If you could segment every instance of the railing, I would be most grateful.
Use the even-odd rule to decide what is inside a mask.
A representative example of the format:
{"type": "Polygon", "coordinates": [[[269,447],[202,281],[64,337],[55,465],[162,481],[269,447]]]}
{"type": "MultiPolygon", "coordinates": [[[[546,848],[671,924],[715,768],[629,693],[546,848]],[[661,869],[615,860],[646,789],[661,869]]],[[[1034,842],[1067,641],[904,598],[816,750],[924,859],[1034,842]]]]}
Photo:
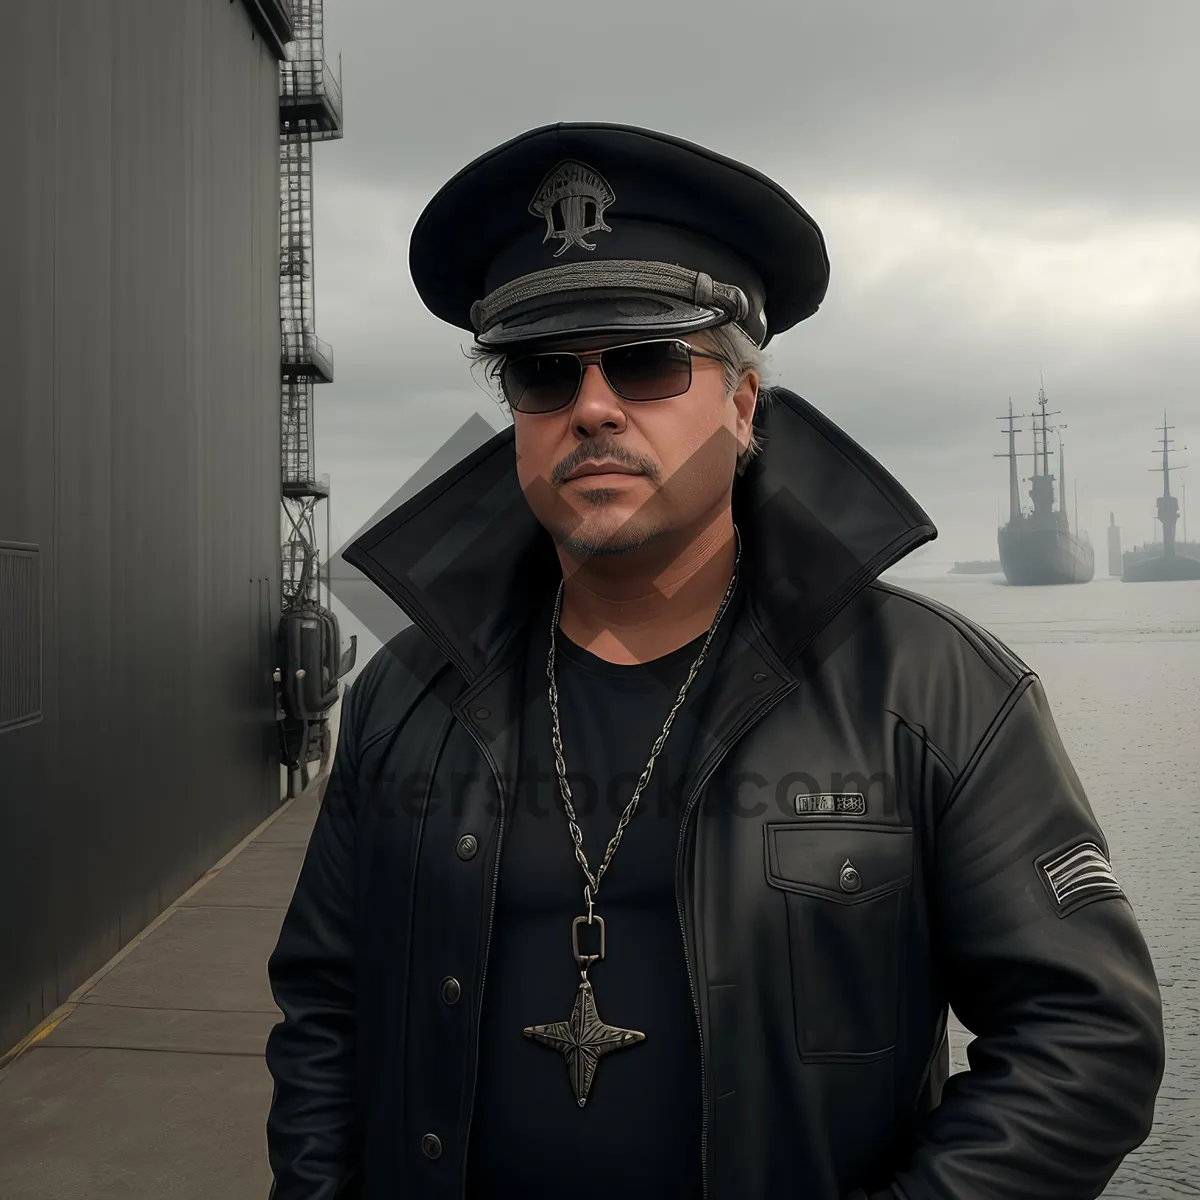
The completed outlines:
{"type": "Polygon", "coordinates": [[[283,342],[283,361],[289,364],[302,364],[311,360],[315,354],[332,364],[333,358],[331,345],[311,332],[298,333],[284,332],[282,336],[283,342]]]}
{"type": "Polygon", "coordinates": [[[331,105],[339,117],[339,123],[342,109],[342,87],[340,79],[335,77],[328,63],[323,60],[322,65],[322,85],[325,95],[329,98],[331,105]]]}
{"type": "Polygon", "coordinates": [[[334,362],[332,347],[313,333],[301,333],[283,332],[282,336],[282,356],[281,360],[284,365],[313,365],[328,379],[332,379],[334,362]]]}
{"type": "Polygon", "coordinates": [[[322,97],[326,99],[340,127],[342,108],[342,86],[327,62],[302,59],[283,62],[280,74],[280,89],[281,105],[285,107],[322,97]]]}

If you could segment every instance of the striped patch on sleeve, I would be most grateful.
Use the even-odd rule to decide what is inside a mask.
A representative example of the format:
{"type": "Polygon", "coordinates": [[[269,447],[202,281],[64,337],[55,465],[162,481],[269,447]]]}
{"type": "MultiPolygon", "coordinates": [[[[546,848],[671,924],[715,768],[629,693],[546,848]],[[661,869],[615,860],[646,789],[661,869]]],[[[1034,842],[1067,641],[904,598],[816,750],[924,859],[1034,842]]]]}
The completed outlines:
{"type": "Polygon", "coordinates": [[[1100,845],[1092,840],[1074,844],[1066,849],[1058,849],[1038,859],[1035,865],[1060,916],[1064,916],[1092,900],[1111,895],[1123,895],[1123,891],[1114,873],[1108,857],[1100,845]]]}

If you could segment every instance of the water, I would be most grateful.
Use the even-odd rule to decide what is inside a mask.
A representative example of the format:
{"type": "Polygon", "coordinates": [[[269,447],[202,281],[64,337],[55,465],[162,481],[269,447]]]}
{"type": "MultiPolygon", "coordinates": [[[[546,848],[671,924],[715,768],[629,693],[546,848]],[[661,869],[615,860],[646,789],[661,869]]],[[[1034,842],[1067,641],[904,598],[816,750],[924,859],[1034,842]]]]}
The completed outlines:
{"type": "MultiPolygon", "coordinates": [[[[1041,676],[1064,742],[1110,843],[1113,862],[1146,937],[1162,987],[1168,1058],[1153,1131],[1144,1145],[1126,1160],[1103,1195],[1114,1200],[1169,1200],[1200,1196],[1200,875],[1200,582],[1126,584],[1104,577],[1087,585],[1010,589],[993,577],[896,575],[893,582],[951,606],[989,628],[1041,676]]],[[[955,1065],[962,1066],[961,1044],[956,1046],[955,1065]]]]}
{"type": "MultiPolygon", "coordinates": [[[[1108,838],[1115,866],[1146,936],[1162,987],[1168,1059],[1152,1135],[1122,1166],[1104,1195],[1111,1200],[1173,1200],[1200,1196],[1200,884],[1196,870],[1200,854],[1200,583],[1125,584],[1105,577],[1081,586],[1008,588],[993,577],[932,575],[939,565],[923,561],[916,572],[899,571],[890,577],[897,584],[941,601],[990,628],[1042,677],[1063,739],[1108,838]]],[[[394,607],[368,582],[341,585],[335,580],[335,603],[345,634],[359,633],[359,669],[398,623],[394,607]]],[[[955,1066],[965,1066],[961,1039],[955,1042],[955,1066]]]]}

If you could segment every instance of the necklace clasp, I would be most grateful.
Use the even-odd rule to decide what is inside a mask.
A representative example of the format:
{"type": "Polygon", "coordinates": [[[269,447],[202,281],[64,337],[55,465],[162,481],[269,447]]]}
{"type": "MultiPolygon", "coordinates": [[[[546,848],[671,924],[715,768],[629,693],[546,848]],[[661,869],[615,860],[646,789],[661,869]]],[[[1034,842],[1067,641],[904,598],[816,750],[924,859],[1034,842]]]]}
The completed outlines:
{"type": "Polygon", "coordinates": [[[580,966],[585,970],[596,961],[603,960],[605,953],[605,931],[604,918],[590,913],[586,916],[577,916],[572,922],[572,942],[573,952],[580,966]],[[579,925],[599,925],[599,953],[581,954],[579,947],[579,925]]]}

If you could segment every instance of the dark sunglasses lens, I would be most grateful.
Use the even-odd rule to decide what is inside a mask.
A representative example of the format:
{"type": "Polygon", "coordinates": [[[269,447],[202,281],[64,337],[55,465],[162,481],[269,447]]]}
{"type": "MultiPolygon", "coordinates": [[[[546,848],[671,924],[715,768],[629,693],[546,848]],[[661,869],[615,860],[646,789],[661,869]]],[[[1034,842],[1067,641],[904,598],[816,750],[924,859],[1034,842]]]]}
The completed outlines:
{"type": "Polygon", "coordinates": [[[689,389],[691,381],[691,362],[689,353],[683,345],[675,342],[663,341],[636,344],[606,350],[602,357],[604,371],[613,390],[622,398],[632,401],[646,401],[664,399],[680,395],[689,389]]]}
{"type": "Polygon", "coordinates": [[[506,398],[513,409],[525,413],[543,413],[557,410],[569,403],[576,393],[580,380],[582,365],[574,355],[549,353],[526,356],[507,362],[502,370],[501,381],[506,398]]]}

